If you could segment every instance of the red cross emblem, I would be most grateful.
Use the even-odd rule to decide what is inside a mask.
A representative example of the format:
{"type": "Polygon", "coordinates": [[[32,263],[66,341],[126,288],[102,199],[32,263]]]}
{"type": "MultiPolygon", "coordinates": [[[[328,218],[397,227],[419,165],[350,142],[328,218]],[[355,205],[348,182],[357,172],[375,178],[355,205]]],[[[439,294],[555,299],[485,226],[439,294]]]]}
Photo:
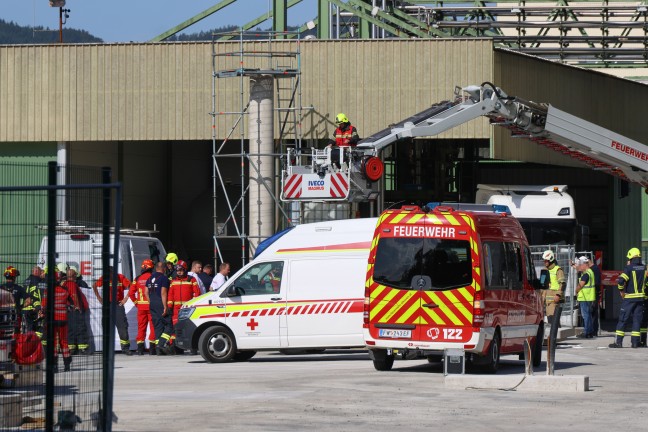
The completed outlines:
{"type": "Polygon", "coordinates": [[[253,318],[246,324],[252,331],[256,330],[254,329],[260,324],[253,319],[255,318],[253,318]]]}

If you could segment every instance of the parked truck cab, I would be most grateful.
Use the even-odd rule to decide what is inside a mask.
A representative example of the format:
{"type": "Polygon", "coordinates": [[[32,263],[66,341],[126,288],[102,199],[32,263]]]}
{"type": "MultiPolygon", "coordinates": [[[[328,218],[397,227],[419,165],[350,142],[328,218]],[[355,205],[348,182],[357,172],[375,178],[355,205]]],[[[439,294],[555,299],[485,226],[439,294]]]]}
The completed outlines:
{"type": "Polygon", "coordinates": [[[395,357],[439,359],[446,349],[463,349],[475,364],[492,373],[497,371],[501,354],[523,353],[525,338],[532,342],[534,364],[539,365],[544,331],[541,295],[535,290],[538,284],[527,240],[521,226],[505,207],[477,205],[429,205],[424,208],[411,206],[384,212],[378,220],[369,257],[365,290],[364,337],[376,370],[391,370],[395,357]]]}

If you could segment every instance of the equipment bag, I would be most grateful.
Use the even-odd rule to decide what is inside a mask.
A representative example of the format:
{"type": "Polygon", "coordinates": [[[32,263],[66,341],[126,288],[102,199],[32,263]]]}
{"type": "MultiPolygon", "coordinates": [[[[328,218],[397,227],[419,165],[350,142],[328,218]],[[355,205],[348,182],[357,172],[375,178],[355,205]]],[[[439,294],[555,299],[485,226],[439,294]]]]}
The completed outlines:
{"type": "Polygon", "coordinates": [[[22,365],[33,365],[42,362],[44,357],[43,350],[40,338],[36,334],[36,333],[32,331],[24,334],[19,334],[15,336],[15,346],[14,359],[17,364],[22,365]]]}

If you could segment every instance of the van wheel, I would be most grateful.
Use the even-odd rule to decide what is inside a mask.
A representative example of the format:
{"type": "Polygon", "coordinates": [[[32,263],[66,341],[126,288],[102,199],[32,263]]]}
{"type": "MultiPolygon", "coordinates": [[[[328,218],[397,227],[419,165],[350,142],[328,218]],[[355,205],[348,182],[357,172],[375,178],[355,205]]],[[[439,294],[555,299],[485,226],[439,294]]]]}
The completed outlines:
{"type": "Polygon", "coordinates": [[[532,365],[535,367],[539,367],[541,363],[541,358],[543,349],[544,335],[544,324],[541,322],[538,327],[538,332],[536,336],[534,347],[532,353],[532,365]]]}
{"type": "Polygon", "coordinates": [[[501,338],[499,332],[495,332],[494,336],[490,344],[486,358],[487,363],[482,367],[483,372],[493,374],[495,374],[499,368],[500,356],[501,338]]]}
{"type": "Polygon", "coordinates": [[[237,352],[236,343],[235,339],[231,331],[224,327],[220,326],[215,326],[207,329],[200,336],[198,344],[201,355],[207,362],[214,363],[221,363],[233,360],[237,352]]]}
{"type": "Polygon", "coordinates": [[[247,361],[254,357],[256,355],[256,351],[239,351],[234,355],[233,360],[236,361],[247,361]]]}
{"type": "Polygon", "coordinates": [[[394,361],[394,355],[387,355],[387,350],[372,350],[372,354],[373,362],[375,369],[379,371],[389,371],[392,369],[394,361]]]}

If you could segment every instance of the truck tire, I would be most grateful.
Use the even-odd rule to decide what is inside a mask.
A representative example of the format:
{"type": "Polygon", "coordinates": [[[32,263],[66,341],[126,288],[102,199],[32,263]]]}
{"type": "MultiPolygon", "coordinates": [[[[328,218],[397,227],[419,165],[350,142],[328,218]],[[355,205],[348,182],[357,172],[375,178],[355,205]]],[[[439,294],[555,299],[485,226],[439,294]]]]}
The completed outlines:
{"type": "Polygon", "coordinates": [[[539,367],[541,363],[541,358],[543,349],[544,335],[544,323],[541,322],[538,327],[538,331],[536,337],[532,353],[532,363],[533,367],[539,367]]]}
{"type": "Polygon", "coordinates": [[[394,361],[394,355],[387,355],[387,350],[379,349],[375,349],[377,350],[372,350],[373,356],[372,354],[373,362],[374,366],[377,371],[389,371],[392,369],[394,361]]]}
{"type": "Polygon", "coordinates": [[[488,352],[486,356],[486,363],[480,368],[483,372],[491,374],[495,374],[499,368],[500,356],[501,339],[500,335],[498,331],[496,331],[492,340],[489,347],[488,352]]]}
{"type": "Polygon", "coordinates": [[[222,363],[232,361],[237,353],[236,341],[231,331],[224,327],[220,326],[214,326],[205,330],[200,336],[198,344],[201,356],[208,362],[213,363],[222,363]]]}
{"type": "Polygon", "coordinates": [[[254,357],[256,355],[256,351],[239,351],[234,355],[233,360],[236,361],[247,361],[254,357]]]}

